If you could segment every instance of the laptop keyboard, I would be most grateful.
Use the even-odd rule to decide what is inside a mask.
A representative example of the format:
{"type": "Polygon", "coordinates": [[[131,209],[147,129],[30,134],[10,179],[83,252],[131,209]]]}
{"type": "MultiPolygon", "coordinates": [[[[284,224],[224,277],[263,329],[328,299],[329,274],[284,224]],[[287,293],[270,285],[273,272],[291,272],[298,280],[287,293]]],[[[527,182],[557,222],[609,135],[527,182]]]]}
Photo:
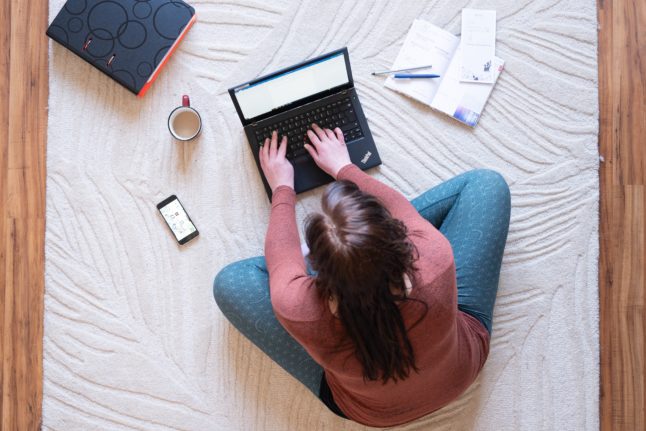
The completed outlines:
{"type": "Polygon", "coordinates": [[[288,147],[286,153],[288,160],[304,155],[309,155],[303,145],[310,142],[306,133],[311,124],[315,123],[323,128],[333,129],[339,127],[343,132],[346,143],[361,138],[363,134],[355,114],[350,98],[346,98],[334,101],[326,105],[316,107],[287,119],[264,126],[255,130],[257,142],[262,146],[265,139],[270,138],[273,131],[277,129],[279,141],[284,136],[288,136],[288,147]]]}

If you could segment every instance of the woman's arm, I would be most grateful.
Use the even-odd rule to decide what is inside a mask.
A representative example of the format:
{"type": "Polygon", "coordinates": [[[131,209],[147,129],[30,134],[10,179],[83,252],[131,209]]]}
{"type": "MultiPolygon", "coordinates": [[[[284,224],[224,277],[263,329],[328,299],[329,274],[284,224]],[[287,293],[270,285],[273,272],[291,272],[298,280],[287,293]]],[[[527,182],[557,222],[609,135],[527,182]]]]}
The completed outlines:
{"type": "Polygon", "coordinates": [[[309,321],[316,320],[320,313],[320,304],[313,285],[312,278],[308,276],[301,249],[300,240],[295,217],[295,193],[293,189],[287,186],[280,186],[273,192],[272,207],[268,229],[265,241],[265,256],[269,273],[270,291],[272,305],[277,316],[283,325],[290,331],[289,322],[309,321]]]}
{"type": "Polygon", "coordinates": [[[277,133],[273,131],[271,140],[266,140],[260,151],[261,166],[272,191],[272,206],[268,230],[265,241],[265,256],[269,273],[270,295],[275,313],[284,325],[289,321],[300,321],[304,319],[310,319],[317,304],[315,292],[311,290],[311,279],[307,275],[295,218],[295,193],[293,187],[293,167],[285,157],[287,138],[283,137],[279,146],[277,133]]]}
{"type": "Polygon", "coordinates": [[[268,229],[265,241],[265,255],[267,263],[267,267],[270,273],[275,273],[278,269],[280,265],[288,262],[293,264],[305,275],[306,269],[300,247],[300,241],[295,218],[295,192],[291,187],[283,185],[274,190],[272,200],[272,205],[268,229]]]}
{"type": "Polygon", "coordinates": [[[327,129],[322,129],[313,123],[312,130],[307,131],[311,144],[304,146],[320,168],[336,179],[341,180],[345,179],[354,182],[363,191],[377,197],[390,212],[392,216],[408,223],[413,223],[425,221],[410,203],[405,196],[366,174],[351,162],[349,156],[342,131],[337,127],[334,131],[327,129]]]}

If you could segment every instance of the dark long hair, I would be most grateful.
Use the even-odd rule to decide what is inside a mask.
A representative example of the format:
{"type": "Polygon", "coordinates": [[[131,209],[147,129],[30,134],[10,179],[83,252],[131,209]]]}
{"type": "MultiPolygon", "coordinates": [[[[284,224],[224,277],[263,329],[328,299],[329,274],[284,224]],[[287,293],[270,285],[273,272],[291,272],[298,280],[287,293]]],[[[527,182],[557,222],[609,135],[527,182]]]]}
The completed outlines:
{"type": "Polygon", "coordinates": [[[351,181],[338,181],[328,186],[322,198],[322,213],[313,214],[306,219],[305,236],[310,252],[309,257],[312,267],[317,273],[315,284],[321,297],[326,302],[333,297],[338,303],[337,314],[353,344],[356,356],[362,365],[364,379],[388,381],[408,378],[411,368],[416,371],[415,355],[397,302],[407,301],[404,274],[413,281],[417,251],[409,238],[406,226],[399,220],[393,218],[389,211],[373,196],[363,192],[351,181]]]}

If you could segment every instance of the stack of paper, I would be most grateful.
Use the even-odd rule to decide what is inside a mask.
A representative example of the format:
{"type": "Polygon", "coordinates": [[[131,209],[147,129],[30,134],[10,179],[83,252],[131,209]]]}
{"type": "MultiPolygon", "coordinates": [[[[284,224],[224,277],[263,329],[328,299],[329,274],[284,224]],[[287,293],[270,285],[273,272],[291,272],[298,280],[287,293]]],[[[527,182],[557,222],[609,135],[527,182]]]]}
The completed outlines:
{"type": "Polygon", "coordinates": [[[398,79],[388,76],[385,86],[415,99],[472,127],[477,124],[487,100],[500,73],[503,69],[504,61],[494,56],[495,44],[495,11],[487,11],[463,9],[463,40],[423,20],[415,20],[406,38],[402,48],[392,67],[396,70],[424,65],[433,65],[428,69],[415,72],[439,74],[441,78],[429,79],[398,79]]]}

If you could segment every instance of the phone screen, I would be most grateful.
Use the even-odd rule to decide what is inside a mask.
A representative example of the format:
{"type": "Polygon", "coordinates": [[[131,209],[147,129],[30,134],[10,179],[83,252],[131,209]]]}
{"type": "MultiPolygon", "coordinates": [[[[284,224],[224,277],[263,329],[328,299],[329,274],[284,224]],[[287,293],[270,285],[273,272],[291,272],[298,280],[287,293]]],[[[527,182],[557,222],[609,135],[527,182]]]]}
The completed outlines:
{"type": "Polygon", "coordinates": [[[158,205],[158,209],[173,233],[179,243],[183,244],[198,235],[198,232],[185,210],[179,201],[176,196],[171,196],[158,205]]]}

